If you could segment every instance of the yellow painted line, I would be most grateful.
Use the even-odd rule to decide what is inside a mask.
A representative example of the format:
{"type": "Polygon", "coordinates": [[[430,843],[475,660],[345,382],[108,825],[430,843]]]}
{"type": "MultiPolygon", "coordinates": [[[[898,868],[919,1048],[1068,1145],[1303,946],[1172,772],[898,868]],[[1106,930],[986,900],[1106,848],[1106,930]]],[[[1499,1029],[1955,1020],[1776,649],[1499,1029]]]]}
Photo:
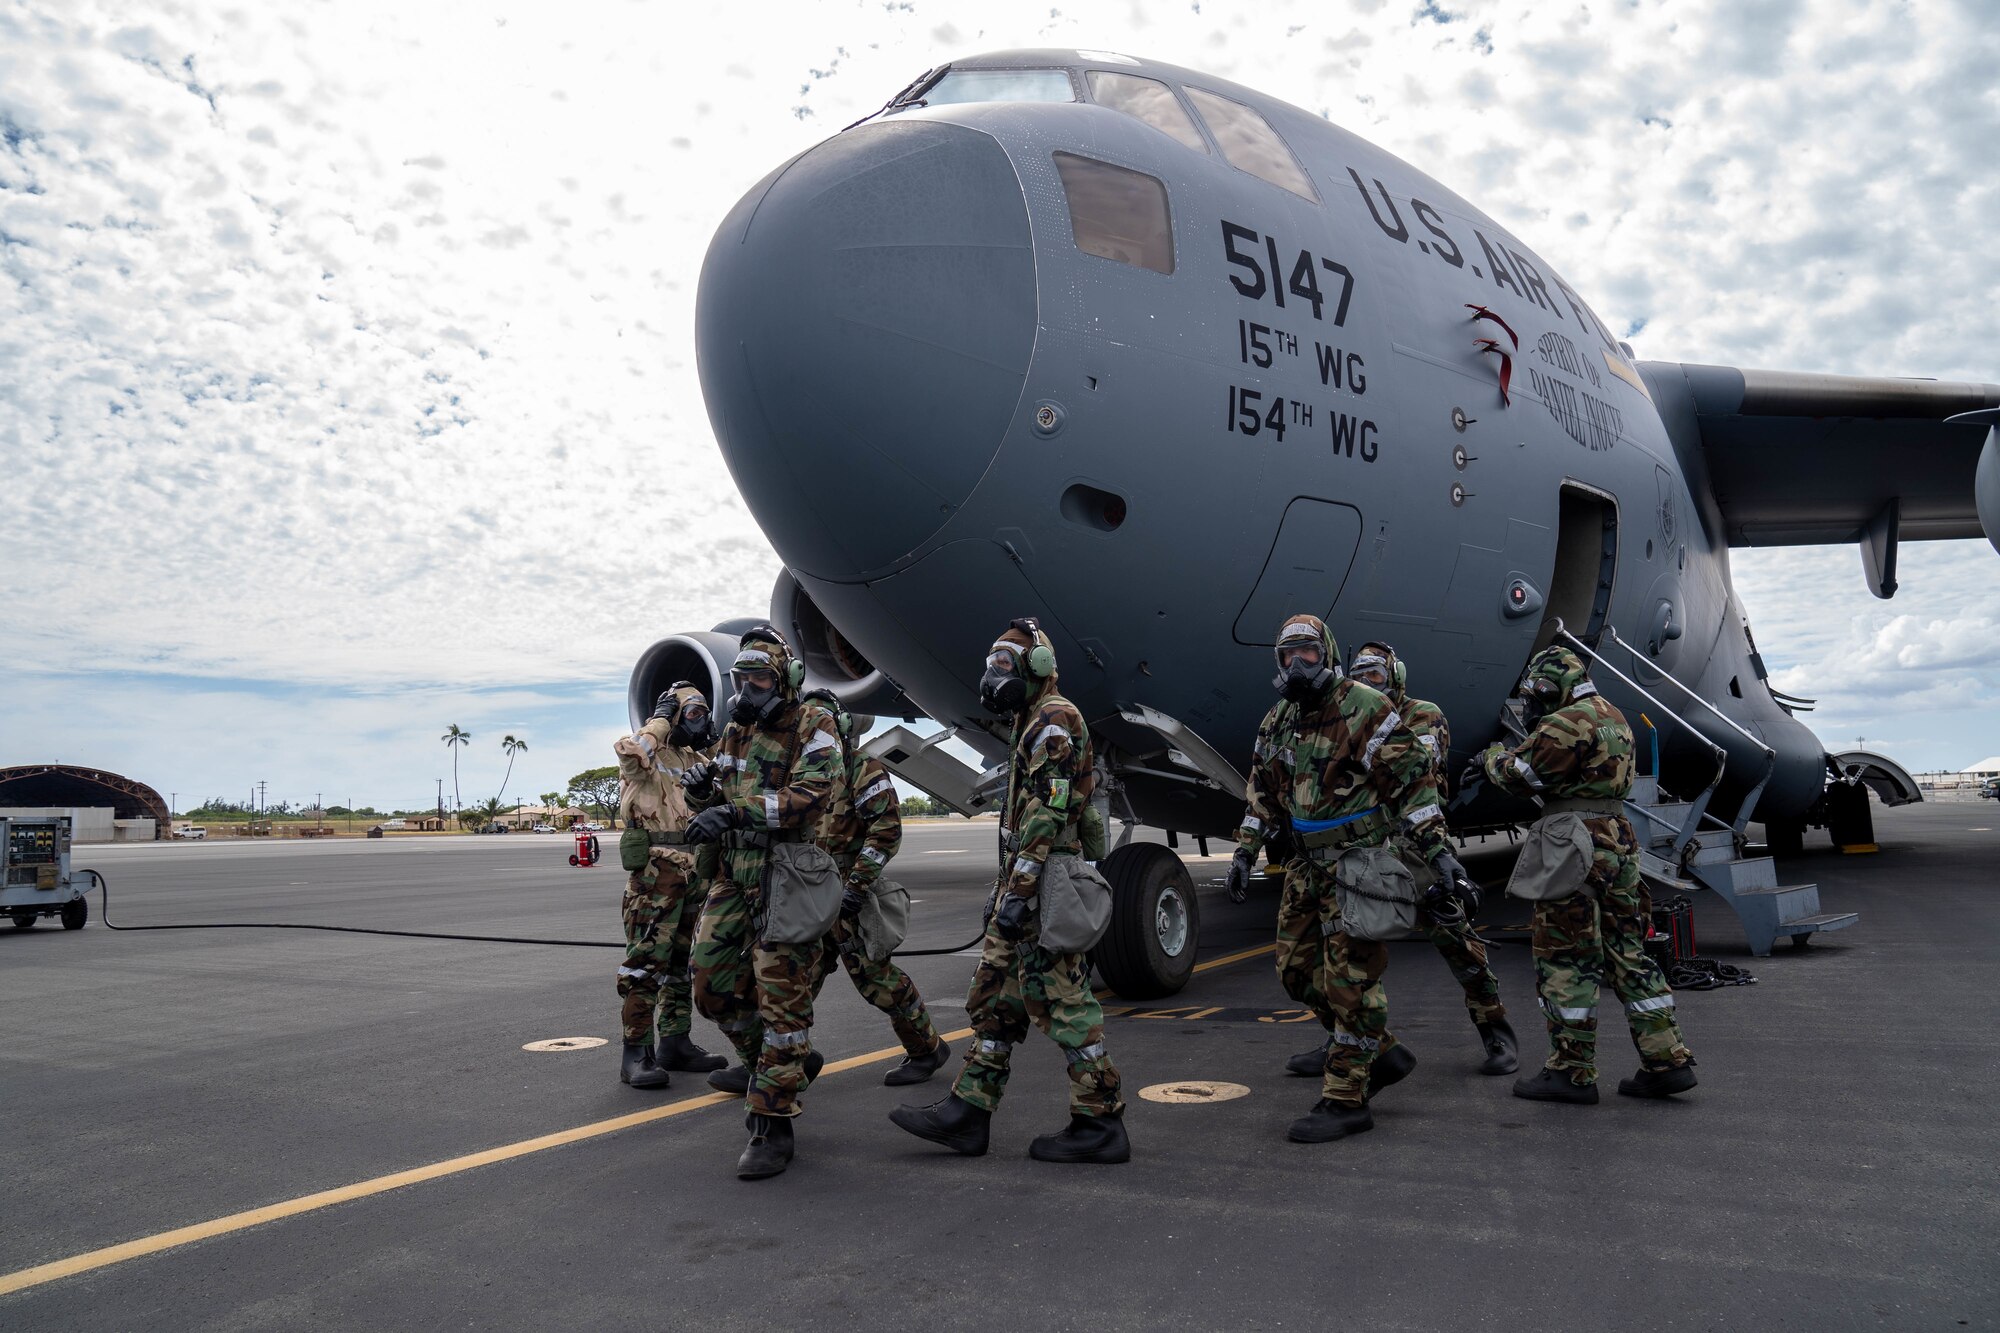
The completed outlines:
{"type": "Polygon", "coordinates": [[[1197,965],[1193,970],[1196,974],[1262,955],[1275,952],[1275,942],[1229,954],[1197,965]]]}
{"type": "MultiPolygon", "coordinates": [[[[379,1194],[671,1118],[708,1107],[741,1101],[728,1093],[709,1093],[639,1112],[600,1121],[166,1231],[0,1276],[0,1296],[186,1245],[379,1194]]],[[[821,1078],[902,1055],[901,1045],[829,1062],[822,1071],[821,1078]]],[[[1206,971],[1271,951],[1275,945],[1265,945],[1198,964],[1193,971],[1206,971]]],[[[957,1041],[973,1035],[970,1027],[942,1034],[944,1041],[957,1041]]],[[[1113,1015],[1129,1011],[1106,1010],[1113,1015]]]]}

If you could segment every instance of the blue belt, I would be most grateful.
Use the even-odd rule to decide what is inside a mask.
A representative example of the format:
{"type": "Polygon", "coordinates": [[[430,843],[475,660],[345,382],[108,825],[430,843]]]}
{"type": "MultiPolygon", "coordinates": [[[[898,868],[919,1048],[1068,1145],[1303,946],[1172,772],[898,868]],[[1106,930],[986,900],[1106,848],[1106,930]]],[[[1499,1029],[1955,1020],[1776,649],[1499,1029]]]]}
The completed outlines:
{"type": "Polygon", "coordinates": [[[1301,833],[1315,833],[1337,828],[1378,813],[1380,809],[1379,805],[1342,818],[1327,820],[1315,820],[1295,819],[1291,821],[1294,829],[1301,833]]]}

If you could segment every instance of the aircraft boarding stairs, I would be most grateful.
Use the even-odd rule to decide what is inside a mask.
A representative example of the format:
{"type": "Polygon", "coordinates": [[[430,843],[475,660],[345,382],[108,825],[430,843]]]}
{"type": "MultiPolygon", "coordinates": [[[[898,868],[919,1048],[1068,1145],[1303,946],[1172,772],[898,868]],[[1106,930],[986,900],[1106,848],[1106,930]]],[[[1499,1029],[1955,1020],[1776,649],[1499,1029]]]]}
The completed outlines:
{"type": "MultiPolygon", "coordinates": [[[[1766,772],[1741,803],[1741,812],[1733,825],[1706,812],[1727,765],[1727,752],[1586,644],[1569,634],[1557,619],[1556,636],[1614,676],[1669,721],[1709,745],[1717,765],[1708,785],[1688,801],[1659,788],[1656,737],[1652,773],[1637,777],[1624,806],[1641,848],[1641,872],[1656,899],[1664,894],[1704,889],[1714,892],[1736,912],[1754,956],[1768,957],[1778,936],[1789,935],[1796,947],[1804,947],[1815,933],[1847,928],[1859,919],[1855,912],[1822,912],[1816,883],[1780,884],[1773,858],[1749,842],[1744,829],[1777,759],[1773,751],[1675,678],[1657,672],[1659,682],[1671,685],[1764,753],[1766,772]]],[[[1644,660],[1607,625],[1598,640],[1626,650],[1635,662],[1644,660]]],[[[1509,730],[1520,725],[1516,715],[1509,730]]]]}
{"type": "Polygon", "coordinates": [[[1750,845],[1739,851],[1737,830],[1716,820],[1677,847],[1683,831],[1689,829],[1693,804],[1660,792],[1655,775],[1638,776],[1625,805],[1641,847],[1641,871],[1654,895],[1708,888],[1728,903],[1738,916],[1754,956],[1768,957],[1778,936],[1789,935],[1796,946],[1804,947],[1814,933],[1845,928],[1859,920],[1855,912],[1822,912],[1816,883],[1779,884],[1774,860],[1750,845]]]}

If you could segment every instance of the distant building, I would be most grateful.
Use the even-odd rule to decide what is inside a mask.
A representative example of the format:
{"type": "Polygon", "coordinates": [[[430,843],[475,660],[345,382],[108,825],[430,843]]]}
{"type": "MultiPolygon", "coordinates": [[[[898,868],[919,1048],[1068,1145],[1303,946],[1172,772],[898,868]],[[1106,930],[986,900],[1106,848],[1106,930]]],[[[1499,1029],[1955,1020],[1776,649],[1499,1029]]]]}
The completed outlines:
{"type": "Polygon", "coordinates": [[[2000,776],[2000,754],[1987,758],[1962,770],[1960,775],[1970,778],[1983,778],[2000,776]]]}
{"type": "Polygon", "coordinates": [[[167,804],[151,786],[100,769],[60,764],[36,764],[0,768],[0,809],[22,814],[69,814],[72,818],[72,835],[75,842],[147,841],[165,837],[172,825],[167,804]]]}

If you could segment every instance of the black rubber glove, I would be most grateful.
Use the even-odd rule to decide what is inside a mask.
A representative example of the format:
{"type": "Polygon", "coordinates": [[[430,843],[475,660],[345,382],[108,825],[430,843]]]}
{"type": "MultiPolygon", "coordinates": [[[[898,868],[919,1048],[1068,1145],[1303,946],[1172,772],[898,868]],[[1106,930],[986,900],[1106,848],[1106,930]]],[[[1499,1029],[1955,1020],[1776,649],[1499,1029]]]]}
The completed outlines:
{"type": "Polygon", "coordinates": [[[1430,864],[1440,879],[1439,889],[1442,893],[1456,899],[1467,917],[1476,912],[1480,904],[1480,895],[1476,885],[1463,865],[1450,851],[1445,851],[1433,858],[1430,864]]]}
{"type": "Polygon", "coordinates": [[[686,828],[686,835],[690,841],[698,843],[710,843],[720,841],[729,830],[747,825],[748,819],[744,812],[733,805],[725,804],[704,809],[696,813],[686,828]]]}
{"type": "Polygon", "coordinates": [[[1024,938],[1037,908],[1036,900],[1009,893],[1001,896],[994,918],[996,929],[1002,939],[1011,942],[1018,942],[1024,938]]]}
{"type": "Polygon", "coordinates": [[[1241,903],[1247,899],[1249,877],[1254,867],[1255,853],[1247,848],[1240,847],[1235,851],[1225,882],[1229,897],[1232,902],[1241,903]]]}
{"type": "Polygon", "coordinates": [[[711,761],[701,761],[684,770],[680,778],[680,783],[689,796],[698,801],[705,801],[712,796],[717,769],[711,761]]]}
{"type": "Polygon", "coordinates": [[[1482,757],[1475,757],[1465,768],[1459,776],[1457,783],[1457,789],[1462,792],[1468,789],[1475,784],[1486,780],[1482,757]]]}
{"type": "Polygon", "coordinates": [[[864,905],[867,895],[866,891],[851,884],[844,887],[840,910],[840,915],[851,920],[858,917],[864,905]]]}

